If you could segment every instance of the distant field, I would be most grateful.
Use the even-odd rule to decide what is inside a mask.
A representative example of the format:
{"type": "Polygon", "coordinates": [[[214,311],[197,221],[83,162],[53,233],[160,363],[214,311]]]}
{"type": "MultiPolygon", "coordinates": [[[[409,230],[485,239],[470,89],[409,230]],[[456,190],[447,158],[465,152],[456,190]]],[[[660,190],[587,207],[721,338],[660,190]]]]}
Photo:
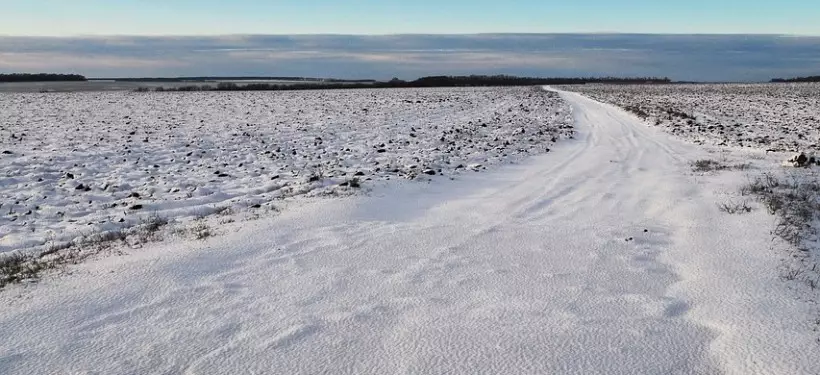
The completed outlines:
{"type": "Polygon", "coordinates": [[[100,91],[125,91],[134,90],[138,88],[173,87],[177,87],[191,85],[191,83],[161,82],[125,82],[103,81],[88,81],[84,82],[30,82],[0,83],[0,92],[12,93],[51,92],[67,92],[100,91]]]}
{"type": "Polygon", "coordinates": [[[201,81],[167,82],[153,82],[147,81],[143,82],[127,81],[99,80],[91,80],[84,82],[24,82],[0,83],[0,92],[22,93],[29,92],[82,92],[105,91],[132,91],[141,88],[149,88],[151,89],[161,87],[168,89],[172,89],[187,86],[203,86],[208,85],[215,86],[222,82],[241,84],[263,83],[283,85],[298,84],[309,84],[313,83],[317,84],[324,83],[321,81],[294,81],[272,80],[223,80],[201,81]]]}
{"type": "Polygon", "coordinates": [[[820,152],[820,83],[775,83],[771,84],[683,84],[661,85],[589,85],[567,86],[563,88],[584,94],[596,100],[613,104],[628,110],[654,125],[664,128],[669,132],[698,144],[769,149],[777,151],[805,151],[820,152]]]}

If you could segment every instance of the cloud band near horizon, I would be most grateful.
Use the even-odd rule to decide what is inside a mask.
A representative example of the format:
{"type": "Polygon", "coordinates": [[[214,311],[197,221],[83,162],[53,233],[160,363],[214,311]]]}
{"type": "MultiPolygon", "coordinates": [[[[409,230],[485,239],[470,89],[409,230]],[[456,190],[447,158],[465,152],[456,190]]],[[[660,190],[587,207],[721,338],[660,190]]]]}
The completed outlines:
{"type": "Polygon", "coordinates": [[[663,35],[641,34],[476,34],[472,35],[396,35],[374,36],[340,35],[268,35],[184,36],[147,37],[143,36],[79,37],[24,37],[0,36],[0,72],[46,72],[77,73],[92,77],[257,76],[293,76],[388,79],[392,77],[411,79],[427,75],[505,74],[535,76],[653,76],[692,81],[764,81],[776,77],[820,75],[820,37],[805,37],[762,35],[663,35]]]}

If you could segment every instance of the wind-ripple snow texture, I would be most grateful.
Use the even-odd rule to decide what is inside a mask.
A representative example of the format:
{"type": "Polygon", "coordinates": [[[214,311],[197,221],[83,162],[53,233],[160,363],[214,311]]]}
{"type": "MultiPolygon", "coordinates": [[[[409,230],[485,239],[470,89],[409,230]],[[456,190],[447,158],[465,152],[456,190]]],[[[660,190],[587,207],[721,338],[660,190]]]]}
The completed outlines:
{"type": "Polygon", "coordinates": [[[785,84],[708,84],[686,85],[595,85],[571,86],[567,88],[582,93],[600,101],[614,104],[640,114],[651,124],[657,125],[674,134],[699,144],[758,148],[779,151],[820,151],[820,84],[815,83],[785,84]]]}
{"type": "Polygon", "coordinates": [[[361,90],[277,92],[0,94],[0,226],[0,253],[44,244],[48,240],[71,240],[74,236],[130,227],[155,214],[170,219],[202,216],[230,207],[236,210],[264,206],[274,200],[297,195],[348,194],[352,189],[341,185],[352,178],[366,181],[425,176],[422,172],[450,175],[548,151],[554,142],[572,135],[570,108],[556,95],[530,88],[461,88],[441,89],[361,90]]]}
{"type": "MultiPolygon", "coordinates": [[[[187,373],[194,374],[245,373],[312,374],[319,373],[500,374],[562,373],[567,374],[710,373],[706,350],[712,333],[667,311],[683,303],[663,294],[676,276],[647,250],[662,251],[670,245],[663,231],[640,237],[636,243],[626,243],[621,237],[641,232],[639,222],[616,223],[617,210],[598,217],[591,200],[575,212],[591,217],[571,225],[548,215],[538,220],[516,215],[541,197],[536,186],[545,180],[520,180],[517,191],[537,189],[524,203],[496,199],[496,208],[486,204],[471,213],[472,201],[454,202],[408,222],[375,221],[366,214],[355,221],[333,219],[319,228],[299,217],[279,221],[269,238],[233,237],[213,251],[198,251],[176,263],[160,266],[150,274],[129,276],[132,282],[117,282],[117,293],[107,287],[47,302],[45,306],[0,319],[0,329],[19,338],[0,347],[8,356],[0,362],[0,370],[10,374],[59,368],[70,372],[129,373],[187,373]],[[44,319],[52,329],[49,339],[39,337],[44,319]]],[[[369,212],[392,209],[386,202],[393,196],[358,207],[369,212]]],[[[319,215],[339,218],[338,208],[330,207],[319,215]]]]}
{"type": "Polygon", "coordinates": [[[244,224],[243,230],[189,245],[166,244],[131,255],[81,264],[57,283],[45,280],[31,288],[15,286],[0,295],[0,370],[0,374],[65,373],[135,374],[586,374],[817,374],[818,352],[811,329],[797,323],[807,316],[796,313],[794,299],[781,289],[765,211],[726,216],[717,209],[709,182],[689,173],[689,162],[706,153],[642,123],[617,108],[565,93],[573,106],[579,132],[575,140],[559,143],[555,152],[481,174],[423,184],[385,185],[369,196],[323,201],[290,209],[275,218],[244,224]]]}

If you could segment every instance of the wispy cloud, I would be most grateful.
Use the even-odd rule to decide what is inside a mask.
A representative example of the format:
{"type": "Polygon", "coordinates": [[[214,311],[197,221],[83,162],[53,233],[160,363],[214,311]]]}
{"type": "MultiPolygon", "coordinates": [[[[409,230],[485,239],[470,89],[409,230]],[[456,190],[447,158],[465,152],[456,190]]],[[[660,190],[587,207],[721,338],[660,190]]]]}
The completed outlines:
{"type": "Polygon", "coordinates": [[[130,37],[126,36],[53,38],[45,37],[0,37],[0,72],[48,71],[80,73],[91,76],[265,75],[288,75],[351,78],[389,78],[395,76],[406,78],[435,74],[508,74],[550,76],[577,75],[639,75],[666,76],[683,80],[764,80],[778,76],[820,74],[820,37],[794,37],[763,35],[652,35],[630,34],[478,34],[474,35],[400,35],[378,36],[324,35],[233,35],[206,37],[130,37]]]}

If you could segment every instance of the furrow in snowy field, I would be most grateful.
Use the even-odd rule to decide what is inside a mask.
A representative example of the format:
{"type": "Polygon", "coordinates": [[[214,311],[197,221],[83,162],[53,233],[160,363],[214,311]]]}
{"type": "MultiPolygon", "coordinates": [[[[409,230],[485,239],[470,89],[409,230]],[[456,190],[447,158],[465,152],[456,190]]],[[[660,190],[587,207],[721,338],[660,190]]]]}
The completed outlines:
{"type": "Polygon", "coordinates": [[[532,88],[462,88],[454,89],[423,89],[275,92],[141,93],[118,92],[94,93],[2,94],[0,109],[0,253],[70,240],[79,235],[132,227],[152,216],[183,220],[229,209],[246,210],[269,206],[272,201],[298,195],[348,194],[356,184],[349,181],[378,181],[435,174],[451,175],[548,151],[553,143],[572,134],[570,111],[557,95],[532,88]]]}

